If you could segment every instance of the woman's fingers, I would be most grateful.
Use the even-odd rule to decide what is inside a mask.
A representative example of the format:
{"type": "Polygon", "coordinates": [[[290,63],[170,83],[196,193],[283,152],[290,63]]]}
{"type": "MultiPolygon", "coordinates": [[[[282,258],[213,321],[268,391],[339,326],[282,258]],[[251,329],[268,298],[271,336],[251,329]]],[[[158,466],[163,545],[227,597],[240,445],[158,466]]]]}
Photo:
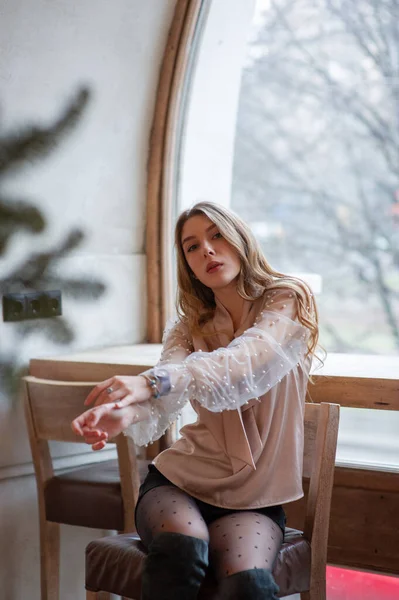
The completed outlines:
{"type": "Polygon", "coordinates": [[[83,435],[83,433],[79,422],[79,418],[76,418],[73,422],[72,420],[71,426],[72,430],[78,435],[83,435]]]}
{"type": "Polygon", "coordinates": [[[108,440],[108,433],[99,429],[92,429],[86,426],[82,427],[82,433],[84,440],[86,444],[91,445],[93,450],[99,450],[103,448],[106,444],[108,440]]]}
{"type": "Polygon", "coordinates": [[[86,424],[86,419],[88,415],[88,411],[84,412],[86,413],[83,413],[76,418],[72,421],[71,426],[72,430],[77,434],[83,436],[83,430],[86,424]]]}
{"type": "Polygon", "coordinates": [[[74,420],[71,425],[74,432],[83,437],[86,443],[91,445],[93,449],[99,450],[104,447],[110,438],[114,438],[131,424],[149,418],[152,408],[150,403],[146,402],[138,402],[133,394],[128,394],[124,399],[116,403],[108,403],[90,408],[74,420]]]}
{"type": "Polygon", "coordinates": [[[116,407],[114,403],[102,404],[98,406],[91,409],[82,415],[87,415],[86,420],[87,425],[90,429],[94,429],[101,419],[106,415],[111,413],[116,407]]]}
{"type": "Polygon", "coordinates": [[[107,392],[107,388],[99,394],[94,402],[94,406],[99,406],[103,404],[113,403],[118,401],[125,397],[128,392],[123,388],[115,388],[113,392],[109,393],[107,392]]]}
{"type": "Polygon", "coordinates": [[[96,385],[91,391],[83,403],[87,406],[89,405],[98,406],[117,402],[120,407],[125,407],[132,403],[149,400],[151,396],[151,391],[145,378],[138,376],[115,376],[96,385]]]}
{"type": "Polygon", "coordinates": [[[108,440],[108,433],[105,431],[100,430],[102,429],[93,429],[86,427],[85,426],[82,430],[83,432],[83,436],[87,444],[88,443],[92,443],[97,442],[101,440],[108,440]]]}
{"type": "Polygon", "coordinates": [[[112,383],[114,379],[115,378],[110,378],[96,385],[91,391],[87,397],[84,402],[84,405],[89,405],[94,402],[99,395],[105,390],[109,387],[112,387],[112,383]]]}
{"type": "Polygon", "coordinates": [[[103,416],[108,413],[115,409],[115,404],[110,404],[106,405],[104,404],[99,407],[92,408],[86,411],[73,420],[71,424],[71,427],[74,432],[79,435],[84,436],[84,433],[87,428],[92,431],[103,416]]]}
{"type": "Polygon", "coordinates": [[[132,394],[125,395],[122,399],[115,402],[114,403],[115,408],[123,408],[135,403],[137,401],[132,394]]]}
{"type": "Polygon", "coordinates": [[[84,438],[84,442],[89,445],[93,445],[102,441],[106,443],[108,441],[105,438],[97,436],[85,436],[84,438]]]}
{"type": "Polygon", "coordinates": [[[106,445],[106,443],[105,441],[101,441],[92,445],[92,450],[96,451],[99,450],[103,449],[106,445]]]}

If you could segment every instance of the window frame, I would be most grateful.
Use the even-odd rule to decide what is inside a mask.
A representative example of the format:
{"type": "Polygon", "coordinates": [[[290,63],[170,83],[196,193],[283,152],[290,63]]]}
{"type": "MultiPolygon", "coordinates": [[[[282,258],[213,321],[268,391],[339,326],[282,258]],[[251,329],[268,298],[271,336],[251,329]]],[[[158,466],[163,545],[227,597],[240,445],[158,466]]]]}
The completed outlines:
{"type": "Polygon", "coordinates": [[[177,0],[174,15],[169,33],[161,67],[155,105],[149,148],[147,183],[146,220],[147,289],[147,340],[152,343],[161,343],[163,328],[166,322],[173,314],[173,269],[172,262],[174,201],[177,178],[177,170],[182,109],[187,88],[187,76],[194,53],[193,48],[197,30],[202,20],[202,16],[209,5],[210,0],[177,0]]]}

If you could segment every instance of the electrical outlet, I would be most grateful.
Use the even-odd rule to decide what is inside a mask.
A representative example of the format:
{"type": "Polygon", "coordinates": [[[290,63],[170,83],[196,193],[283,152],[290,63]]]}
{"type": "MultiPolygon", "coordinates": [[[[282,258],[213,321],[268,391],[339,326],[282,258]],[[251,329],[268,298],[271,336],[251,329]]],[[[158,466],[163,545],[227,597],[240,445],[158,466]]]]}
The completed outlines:
{"type": "Polygon", "coordinates": [[[45,294],[46,298],[46,302],[43,307],[43,311],[42,314],[43,318],[49,318],[62,315],[62,308],[61,291],[46,291],[45,294]]]}
{"type": "Polygon", "coordinates": [[[2,299],[3,315],[3,319],[5,322],[20,321],[25,319],[25,294],[14,293],[16,294],[8,294],[4,295],[2,299]]]}
{"type": "Polygon", "coordinates": [[[44,291],[42,292],[36,292],[25,294],[26,304],[26,314],[25,319],[49,318],[62,315],[61,298],[61,291],[44,291]]]}
{"type": "Polygon", "coordinates": [[[42,318],[49,318],[62,315],[61,291],[56,290],[50,291],[33,292],[22,294],[8,294],[3,296],[3,321],[17,321],[42,318]]]}
{"type": "Polygon", "coordinates": [[[42,305],[44,301],[42,292],[35,293],[25,294],[25,312],[24,319],[35,319],[40,317],[41,309],[42,305]]]}

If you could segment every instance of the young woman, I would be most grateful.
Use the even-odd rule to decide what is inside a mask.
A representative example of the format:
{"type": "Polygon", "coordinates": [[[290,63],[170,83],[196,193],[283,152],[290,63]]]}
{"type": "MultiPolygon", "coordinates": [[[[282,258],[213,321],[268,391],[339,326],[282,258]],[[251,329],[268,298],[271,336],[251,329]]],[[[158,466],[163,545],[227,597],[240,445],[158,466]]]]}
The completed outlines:
{"type": "Polygon", "coordinates": [[[178,292],[177,306],[179,318],[165,330],[161,360],[156,367],[136,377],[115,377],[96,386],[85,402],[96,405],[74,421],[73,428],[96,450],[103,448],[108,438],[124,430],[139,446],[158,439],[189,401],[198,415],[196,422],[182,428],[180,439],[155,459],[141,488],[136,511],[136,527],[148,551],[143,577],[142,600],[195,599],[208,566],[212,569],[219,584],[220,598],[225,600],[258,599],[276,599],[278,590],[272,575],[272,567],[283,540],[285,516],[282,504],[302,497],[303,414],[308,375],[318,336],[317,312],[313,296],[304,282],[274,271],[267,262],[248,226],[233,213],[213,203],[201,202],[181,214],[176,225],[178,292]]]}

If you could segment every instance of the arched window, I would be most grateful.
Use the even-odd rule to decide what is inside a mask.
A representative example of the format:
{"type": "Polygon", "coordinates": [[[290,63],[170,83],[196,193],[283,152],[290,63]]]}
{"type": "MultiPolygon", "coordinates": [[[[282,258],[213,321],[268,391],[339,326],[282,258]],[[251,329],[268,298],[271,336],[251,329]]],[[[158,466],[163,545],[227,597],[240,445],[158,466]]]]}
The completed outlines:
{"type": "Polygon", "coordinates": [[[229,206],[248,221],[263,247],[266,257],[277,270],[300,275],[309,282],[316,293],[321,314],[321,342],[328,352],[383,355],[399,355],[399,129],[398,124],[399,34],[395,25],[395,0],[378,4],[371,0],[312,2],[308,0],[231,0],[203,2],[192,45],[181,117],[175,200],[175,212],[203,199],[216,201],[229,206]]]}

